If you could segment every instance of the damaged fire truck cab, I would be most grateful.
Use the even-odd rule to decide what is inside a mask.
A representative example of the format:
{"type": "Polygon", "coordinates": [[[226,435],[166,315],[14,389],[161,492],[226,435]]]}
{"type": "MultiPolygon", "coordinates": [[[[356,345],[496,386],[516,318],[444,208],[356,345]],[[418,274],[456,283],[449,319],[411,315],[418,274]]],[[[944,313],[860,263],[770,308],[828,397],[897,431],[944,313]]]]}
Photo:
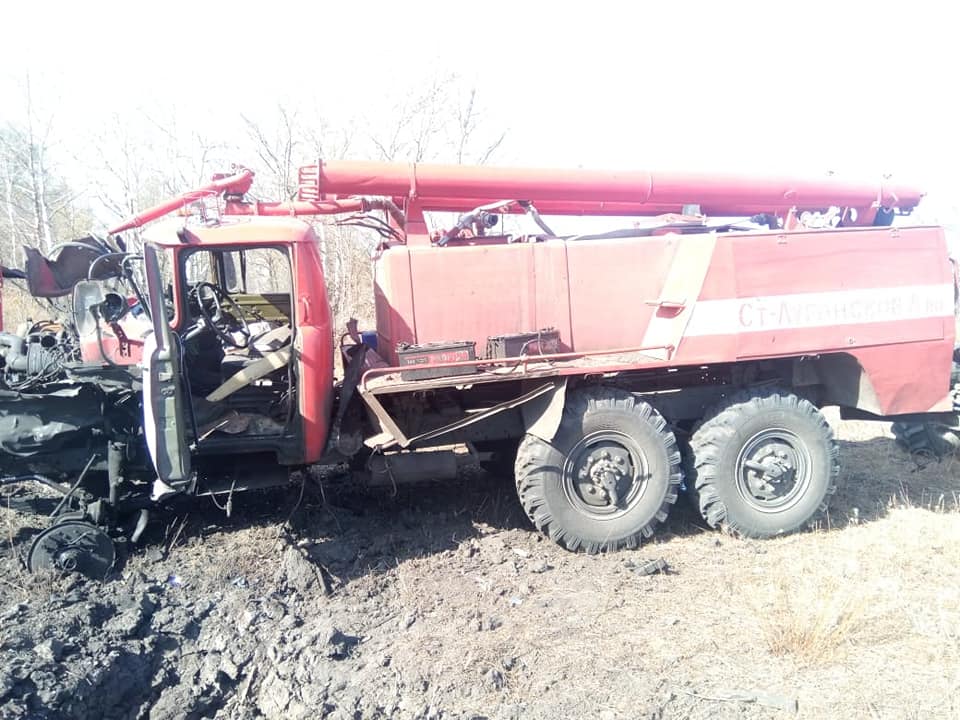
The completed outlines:
{"type": "Polygon", "coordinates": [[[191,446],[197,464],[218,467],[217,475],[250,475],[251,454],[264,457],[273,468],[311,464],[320,460],[328,435],[334,391],[332,325],[318,244],[311,225],[297,219],[261,219],[254,223],[240,219],[213,226],[165,226],[146,234],[144,265],[153,330],[143,351],[146,442],[156,460],[159,479],[177,489],[211,472],[196,473],[191,466],[191,446]]]}

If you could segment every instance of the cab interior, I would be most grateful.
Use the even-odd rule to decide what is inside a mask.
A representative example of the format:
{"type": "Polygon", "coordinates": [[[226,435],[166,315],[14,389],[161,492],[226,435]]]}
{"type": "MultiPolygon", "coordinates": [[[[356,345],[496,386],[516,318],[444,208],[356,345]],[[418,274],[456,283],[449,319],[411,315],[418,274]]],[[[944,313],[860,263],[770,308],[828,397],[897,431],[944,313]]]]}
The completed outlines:
{"type": "Polygon", "coordinates": [[[292,296],[293,288],[290,257],[284,247],[247,247],[182,249],[175,258],[179,281],[169,288],[178,294],[175,315],[182,351],[182,366],[191,403],[192,418],[198,440],[202,443],[233,436],[276,438],[290,433],[295,415],[296,380],[292,352],[295,333],[292,296]]]}

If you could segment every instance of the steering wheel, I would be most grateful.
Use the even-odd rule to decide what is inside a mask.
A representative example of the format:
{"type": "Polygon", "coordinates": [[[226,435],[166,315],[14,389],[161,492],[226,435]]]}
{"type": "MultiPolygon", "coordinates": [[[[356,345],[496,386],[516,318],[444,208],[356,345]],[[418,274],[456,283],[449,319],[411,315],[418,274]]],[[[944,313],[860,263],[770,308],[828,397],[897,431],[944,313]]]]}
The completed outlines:
{"type": "Polygon", "coordinates": [[[209,282],[200,281],[193,288],[203,320],[213,330],[223,343],[235,348],[244,349],[249,345],[251,338],[251,333],[244,314],[234,299],[217,285],[209,282]],[[238,342],[231,333],[238,332],[243,338],[242,343],[238,342]],[[229,315],[223,311],[225,305],[229,315]]]}

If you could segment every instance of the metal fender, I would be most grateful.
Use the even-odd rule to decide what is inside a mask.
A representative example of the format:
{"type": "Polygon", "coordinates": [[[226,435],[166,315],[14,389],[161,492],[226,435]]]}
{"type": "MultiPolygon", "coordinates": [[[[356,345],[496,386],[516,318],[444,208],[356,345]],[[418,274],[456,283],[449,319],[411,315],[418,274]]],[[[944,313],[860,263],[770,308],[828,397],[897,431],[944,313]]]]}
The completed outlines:
{"type": "Polygon", "coordinates": [[[548,442],[552,440],[560,424],[565,403],[567,382],[566,378],[560,378],[554,384],[553,389],[531,400],[523,405],[521,410],[526,432],[548,442]]]}

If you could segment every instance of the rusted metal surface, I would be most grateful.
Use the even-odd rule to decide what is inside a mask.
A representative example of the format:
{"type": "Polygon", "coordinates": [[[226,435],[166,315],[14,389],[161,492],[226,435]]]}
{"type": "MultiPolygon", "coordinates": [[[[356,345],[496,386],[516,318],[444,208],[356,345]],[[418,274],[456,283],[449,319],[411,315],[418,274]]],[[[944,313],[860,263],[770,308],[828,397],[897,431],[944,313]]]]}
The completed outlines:
{"type": "Polygon", "coordinates": [[[379,435],[375,448],[389,447],[395,445],[406,447],[410,444],[409,439],[400,428],[375,394],[366,392],[361,388],[361,395],[376,419],[382,431],[379,435]]]}
{"type": "Polygon", "coordinates": [[[548,442],[552,440],[560,424],[565,403],[566,379],[563,379],[553,385],[549,394],[545,394],[533,401],[524,405],[522,410],[526,432],[548,442]]]}
{"type": "Polygon", "coordinates": [[[605,349],[593,351],[560,353],[512,358],[497,358],[439,363],[430,367],[445,368],[463,367],[467,373],[425,380],[406,381],[402,376],[403,367],[397,366],[378,367],[365,372],[361,382],[362,391],[377,394],[381,394],[455,386],[466,386],[479,383],[500,382],[507,380],[569,375],[588,371],[592,373],[617,372],[643,365],[653,367],[662,365],[671,348],[663,346],[605,349]]]}

